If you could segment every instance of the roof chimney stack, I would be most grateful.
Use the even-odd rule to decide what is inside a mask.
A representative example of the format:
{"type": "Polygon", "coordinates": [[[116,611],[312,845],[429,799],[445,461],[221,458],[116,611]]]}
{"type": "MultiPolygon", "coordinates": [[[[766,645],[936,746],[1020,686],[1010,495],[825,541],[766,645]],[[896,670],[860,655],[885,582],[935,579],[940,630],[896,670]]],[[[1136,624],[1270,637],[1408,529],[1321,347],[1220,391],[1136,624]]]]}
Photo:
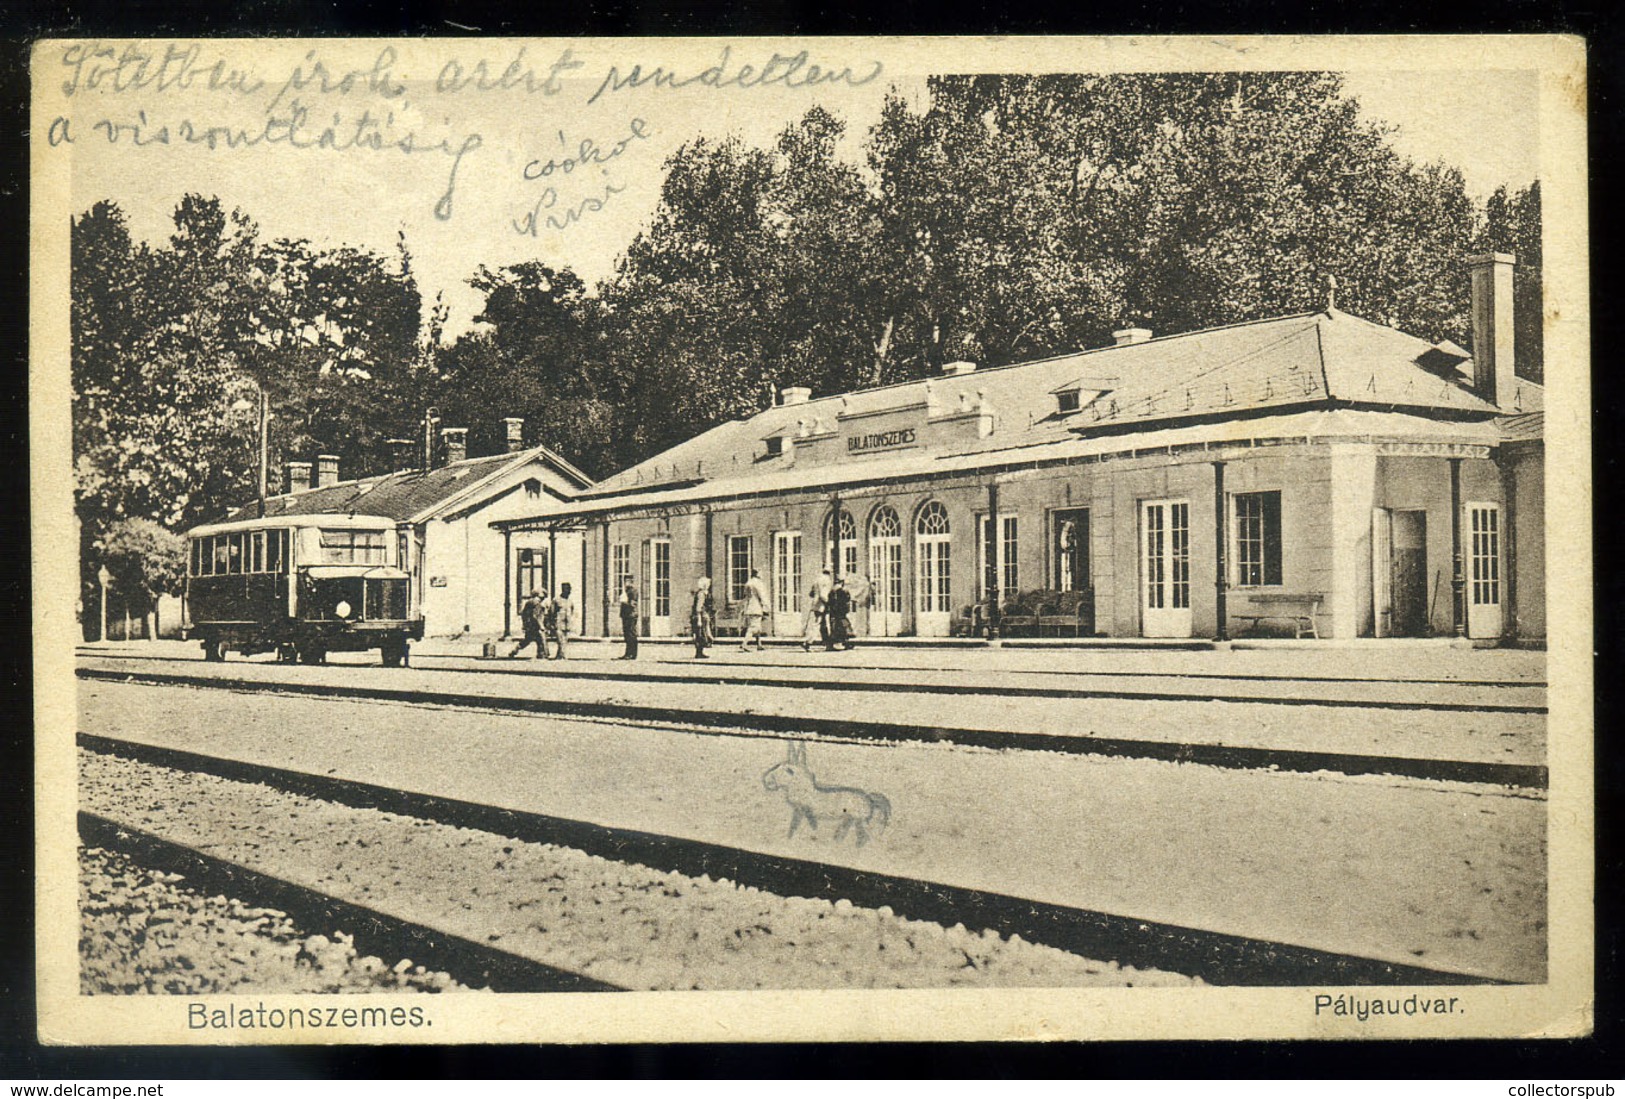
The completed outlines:
{"type": "Polygon", "coordinates": [[[977,363],[961,360],[944,363],[941,371],[943,375],[961,375],[975,372],[977,363]]]}
{"type": "Polygon", "coordinates": [[[463,461],[466,457],[466,446],[467,428],[442,428],[441,433],[444,446],[445,460],[446,464],[463,461]]]}
{"type": "Polygon", "coordinates": [[[810,400],[812,391],[807,387],[783,387],[781,391],[780,403],[785,406],[805,403],[810,400]]]}
{"type": "Polygon", "coordinates": [[[1154,336],[1151,330],[1141,327],[1128,327],[1113,331],[1112,336],[1116,346],[1122,346],[1147,342],[1154,336]]]}
{"type": "Polygon", "coordinates": [[[1511,399],[1516,390],[1514,345],[1515,341],[1513,275],[1515,256],[1504,253],[1490,253],[1467,258],[1471,275],[1473,381],[1475,392],[1494,405],[1511,399]]]}
{"type": "Polygon", "coordinates": [[[414,467],[415,459],[414,451],[417,445],[412,439],[391,438],[384,441],[389,453],[392,472],[401,472],[410,470],[414,467]]]}
{"type": "Polygon", "coordinates": [[[509,417],[503,419],[505,431],[506,449],[508,453],[518,453],[524,449],[523,436],[524,419],[520,417],[509,417]]]}
{"type": "Polygon", "coordinates": [[[332,455],[317,455],[317,478],[315,488],[325,488],[339,483],[339,457],[332,455]]]}
{"type": "Polygon", "coordinates": [[[284,493],[290,494],[307,491],[311,488],[311,463],[306,461],[287,461],[284,465],[284,493]]]}

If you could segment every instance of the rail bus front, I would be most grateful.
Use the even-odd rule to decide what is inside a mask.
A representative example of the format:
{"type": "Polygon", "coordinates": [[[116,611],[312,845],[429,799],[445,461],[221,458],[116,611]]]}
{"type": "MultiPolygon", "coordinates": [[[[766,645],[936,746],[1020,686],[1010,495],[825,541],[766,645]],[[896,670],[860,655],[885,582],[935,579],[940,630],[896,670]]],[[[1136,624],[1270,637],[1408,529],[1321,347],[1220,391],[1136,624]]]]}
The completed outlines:
{"type": "Polygon", "coordinates": [[[397,667],[407,661],[410,641],[422,638],[423,624],[413,605],[411,574],[388,560],[392,528],[388,520],[326,516],[273,523],[229,523],[197,528],[191,534],[186,603],[190,635],[200,640],[207,660],[224,660],[230,651],[249,655],[275,651],[281,660],[320,663],[329,652],[379,650],[384,664],[397,667]]]}

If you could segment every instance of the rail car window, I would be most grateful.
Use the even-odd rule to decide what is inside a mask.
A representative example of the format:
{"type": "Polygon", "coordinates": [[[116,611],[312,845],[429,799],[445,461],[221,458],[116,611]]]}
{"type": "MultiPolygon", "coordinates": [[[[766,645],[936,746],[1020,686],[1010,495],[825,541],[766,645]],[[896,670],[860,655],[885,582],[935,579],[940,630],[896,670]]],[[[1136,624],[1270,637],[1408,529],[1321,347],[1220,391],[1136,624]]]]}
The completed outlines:
{"type": "Polygon", "coordinates": [[[380,565],[385,564],[386,543],[384,532],[378,531],[321,529],[320,536],[323,558],[326,563],[341,564],[365,564],[380,565]]]}
{"type": "Polygon", "coordinates": [[[200,576],[276,572],[282,571],[286,557],[288,531],[280,529],[227,534],[195,538],[191,543],[189,568],[191,576],[200,576]]]}

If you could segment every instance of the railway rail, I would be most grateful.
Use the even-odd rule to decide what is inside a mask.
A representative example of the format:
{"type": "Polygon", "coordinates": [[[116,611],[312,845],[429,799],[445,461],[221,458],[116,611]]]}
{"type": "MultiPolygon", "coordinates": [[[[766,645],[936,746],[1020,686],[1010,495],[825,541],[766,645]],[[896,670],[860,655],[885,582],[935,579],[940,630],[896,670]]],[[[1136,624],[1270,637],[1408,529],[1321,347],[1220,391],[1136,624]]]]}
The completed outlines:
{"type": "MultiPolygon", "coordinates": [[[[770,855],[688,839],[600,825],[200,753],[81,733],[80,749],[99,755],[265,787],[322,801],[577,850],[616,862],[711,879],[725,879],[782,897],[815,897],[879,909],[885,905],[900,916],[1023,940],[1126,966],[1188,974],[1210,983],[1239,985],[1446,984],[1496,983],[1480,977],[1131,918],[824,863],[770,855]]],[[[360,907],[154,836],[98,814],[80,814],[80,828],[87,843],[134,846],[144,856],[210,880],[229,879],[235,886],[276,896],[278,907],[346,921],[455,973],[479,974],[496,989],[613,988],[613,984],[508,955],[447,929],[400,918],[374,906],[360,907]]]]}
{"type": "MultiPolygon", "coordinates": [[[[536,662],[476,662],[468,658],[421,654],[411,657],[419,670],[431,670],[583,680],[748,687],[781,687],[845,692],[904,691],[918,694],[1080,700],[1106,699],[1186,702],[1224,702],[1299,707],[1324,707],[1452,713],[1475,712],[1544,715],[1549,711],[1544,701],[1510,701],[1482,696],[1452,701],[1429,698],[1386,698],[1355,693],[1339,696],[1326,693],[1328,686],[1371,687],[1395,683],[1408,687],[1445,687],[1467,692],[1515,693],[1526,699],[1544,695],[1544,683],[1513,680],[1458,680],[1427,678],[1381,681],[1360,677],[1185,672],[1176,674],[1137,671],[1045,670],[999,670],[996,681],[983,677],[967,682],[962,669],[890,665],[809,669],[804,665],[779,663],[768,666],[803,673],[799,675],[761,675],[762,663],[718,661],[700,670],[603,669],[581,660],[564,669],[528,666],[536,662]],[[1000,681],[1021,675],[1060,679],[1155,680],[1185,684],[1183,689],[1134,689],[1011,684],[1000,681]],[[1266,684],[1281,688],[1278,693],[1242,693],[1222,688],[1231,684],[1266,684]],[[872,672],[912,672],[908,680],[884,680],[873,677],[872,672]],[[952,673],[956,682],[937,682],[920,678],[921,673],[952,673]],[[715,671],[719,667],[754,668],[758,674],[715,671]],[[1195,684],[1218,684],[1203,690],[1195,684]]],[[[80,650],[81,657],[184,665],[196,662],[173,657],[80,650]]],[[[671,668],[693,669],[692,663],[664,662],[671,668]]]]}
{"type": "MultiPolygon", "coordinates": [[[[82,680],[229,691],[244,693],[371,701],[604,721],[632,721],[649,728],[675,729],[704,735],[807,736],[836,740],[946,743],[976,747],[1161,760],[1237,770],[1329,771],[1350,775],[1378,775],[1545,790],[1549,778],[1546,766],[1536,764],[1268,747],[1183,740],[1163,740],[865,720],[837,717],[688,708],[617,700],[588,700],[404,687],[379,687],[368,683],[234,676],[216,666],[207,672],[156,671],[149,668],[78,668],[82,680]]],[[[1204,696],[1203,701],[1253,701],[1204,696]]]]}

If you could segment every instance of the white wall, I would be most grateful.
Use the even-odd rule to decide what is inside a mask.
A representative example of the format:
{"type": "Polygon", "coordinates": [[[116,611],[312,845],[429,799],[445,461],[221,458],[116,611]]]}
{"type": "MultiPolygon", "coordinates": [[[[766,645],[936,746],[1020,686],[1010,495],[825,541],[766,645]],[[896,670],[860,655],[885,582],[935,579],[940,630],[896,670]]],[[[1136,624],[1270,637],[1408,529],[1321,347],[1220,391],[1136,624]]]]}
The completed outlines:
{"type": "MultiPolygon", "coordinates": [[[[557,509],[559,502],[545,492],[535,497],[521,487],[466,515],[448,520],[432,519],[424,527],[424,581],[422,605],[426,635],[443,636],[466,633],[495,635],[503,632],[505,585],[516,583],[517,569],[513,562],[504,562],[504,534],[490,526],[494,521],[537,516],[557,509]]],[[[582,590],[583,536],[577,532],[556,535],[557,567],[556,583],[571,582],[579,604],[582,590]]],[[[511,547],[515,555],[521,547],[544,549],[549,545],[545,531],[513,535],[511,547]]],[[[533,476],[551,480],[565,488],[552,472],[540,473],[534,467],[491,488],[493,496],[509,485],[533,476]]],[[[509,615],[513,630],[518,628],[518,603],[510,598],[509,615]]]]}

